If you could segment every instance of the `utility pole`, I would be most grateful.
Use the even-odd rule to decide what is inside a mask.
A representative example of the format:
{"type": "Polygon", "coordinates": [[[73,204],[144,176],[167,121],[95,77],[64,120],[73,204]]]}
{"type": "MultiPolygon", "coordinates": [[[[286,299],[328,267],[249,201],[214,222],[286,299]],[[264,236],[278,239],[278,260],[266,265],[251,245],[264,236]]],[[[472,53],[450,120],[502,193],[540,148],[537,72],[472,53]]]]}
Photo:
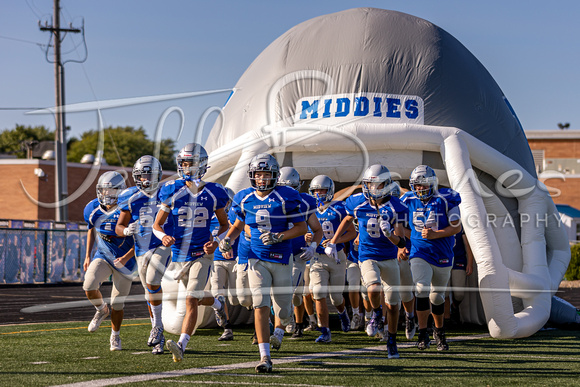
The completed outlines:
{"type": "Polygon", "coordinates": [[[54,0],[54,16],[53,25],[40,26],[40,31],[48,31],[54,34],[54,51],[56,108],[55,115],[56,128],[55,135],[55,147],[56,163],[55,199],[59,203],[56,208],[56,221],[64,221],[68,220],[68,207],[66,201],[68,196],[67,177],[66,136],[65,113],[64,109],[65,101],[64,72],[64,65],[61,60],[61,32],[81,33],[81,29],[71,28],[60,28],[60,0],[54,0]]]}

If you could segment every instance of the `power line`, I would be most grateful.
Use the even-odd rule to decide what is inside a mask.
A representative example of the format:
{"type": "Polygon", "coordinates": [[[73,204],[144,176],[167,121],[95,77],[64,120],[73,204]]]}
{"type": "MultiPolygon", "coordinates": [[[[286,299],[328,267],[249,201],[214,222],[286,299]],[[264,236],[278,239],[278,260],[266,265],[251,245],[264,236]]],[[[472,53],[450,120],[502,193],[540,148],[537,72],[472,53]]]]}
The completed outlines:
{"type": "Polygon", "coordinates": [[[40,47],[45,47],[46,45],[47,44],[40,43],[22,39],[16,38],[0,35],[0,38],[10,40],[26,43],[32,44],[36,45],[40,47]]]}

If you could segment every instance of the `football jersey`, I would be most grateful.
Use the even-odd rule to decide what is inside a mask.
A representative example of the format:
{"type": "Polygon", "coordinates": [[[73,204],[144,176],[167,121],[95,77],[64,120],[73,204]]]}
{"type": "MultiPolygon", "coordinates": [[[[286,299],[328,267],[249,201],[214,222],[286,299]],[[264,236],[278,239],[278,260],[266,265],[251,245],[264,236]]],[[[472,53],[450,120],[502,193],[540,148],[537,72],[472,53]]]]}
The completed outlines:
{"type": "Polygon", "coordinates": [[[242,231],[237,239],[237,247],[238,245],[237,253],[237,263],[240,264],[245,264],[248,262],[248,258],[250,253],[250,241],[246,239],[246,235],[244,231],[242,231]]]}
{"type": "MultiPolygon", "coordinates": [[[[152,228],[160,203],[158,196],[158,190],[150,196],[143,192],[136,187],[130,187],[122,192],[119,198],[119,207],[120,211],[129,211],[131,215],[130,223],[138,222],[138,232],[133,235],[135,246],[135,255],[140,256],[148,251],[161,245],[161,241],[153,234],[152,228]]],[[[167,227],[164,227],[166,233],[168,233],[167,227]]]]}
{"type": "Polygon", "coordinates": [[[187,187],[185,180],[177,179],[168,182],[160,188],[159,198],[170,210],[168,217],[171,221],[172,235],[175,239],[175,243],[171,246],[172,250],[172,261],[177,262],[192,261],[204,255],[203,247],[211,238],[211,220],[216,210],[225,207],[229,199],[226,190],[218,183],[204,182],[203,188],[195,194],[187,187]]]}
{"type": "Polygon", "coordinates": [[[251,230],[251,237],[249,258],[256,258],[264,261],[287,264],[292,254],[292,240],[287,240],[271,245],[264,245],[260,238],[262,231],[269,231],[273,233],[278,233],[288,231],[290,225],[306,220],[301,212],[301,205],[302,199],[300,195],[295,189],[285,186],[276,186],[267,196],[261,197],[257,195],[256,190],[252,187],[242,190],[235,195],[233,205],[237,218],[249,226],[251,230]]]}
{"type": "MultiPolygon", "coordinates": [[[[323,236],[322,241],[327,240],[331,240],[346,214],[345,203],[342,201],[335,201],[337,202],[332,202],[327,206],[323,207],[323,206],[317,208],[316,215],[323,231],[323,236]]],[[[317,248],[316,252],[320,254],[324,254],[324,248],[321,243],[317,248]]],[[[335,245],[338,252],[345,248],[343,242],[335,245]]]]}
{"type": "MultiPolygon", "coordinates": [[[[218,236],[219,227],[220,229],[219,221],[214,214],[211,221],[211,228],[213,237],[218,236]]],[[[230,223],[232,226],[236,219],[235,211],[230,207],[227,214],[230,223]]],[[[214,261],[226,261],[218,247],[214,253],[214,261]]],[[[238,253],[238,246],[240,238],[237,238],[232,245],[233,258],[236,258],[238,253]]]]}
{"type": "Polygon", "coordinates": [[[465,245],[463,240],[464,230],[462,229],[459,233],[455,234],[455,244],[453,248],[453,270],[466,270],[467,260],[467,254],[465,245]]]}
{"type": "Polygon", "coordinates": [[[421,258],[433,265],[441,267],[446,267],[452,265],[453,257],[453,248],[456,238],[452,236],[430,240],[422,238],[421,233],[424,228],[430,228],[434,230],[441,230],[449,226],[449,221],[448,214],[451,209],[458,207],[461,201],[459,194],[454,190],[445,188],[441,188],[438,192],[431,197],[427,203],[423,203],[412,191],[407,192],[403,197],[403,201],[408,207],[411,230],[411,242],[410,259],[417,258],[421,258]]]}
{"type": "Polygon", "coordinates": [[[356,249],[355,249],[353,241],[355,240],[351,241],[350,248],[347,256],[347,260],[358,264],[359,260],[359,252],[358,248],[356,249]]]}
{"type": "MultiPolygon", "coordinates": [[[[309,217],[315,212],[316,208],[316,199],[310,195],[306,193],[299,193],[301,197],[300,213],[304,216],[304,221],[308,221],[309,217]]],[[[306,247],[306,242],[303,235],[302,236],[292,239],[293,255],[298,256],[303,253],[302,247],[306,247]]]]}
{"type": "MultiPolygon", "coordinates": [[[[354,217],[358,220],[359,234],[359,262],[363,262],[369,259],[380,261],[397,258],[398,249],[382,232],[379,226],[380,219],[377,210],[361,192],[346,199],[346,210],[347,214],[354,217]]],[[[393,227],[398,223],[402,223],[407,215],[407,207],[396,197],[390,197],[390,200],[382,203],[378,206],[378,210],[382,218],[389,221],[393,227]]]]}
{"type": "Polygon", "coordinates": [[[114,260],[126,254],[134,245],[132,238],[126,237],[117,237],[115,229],[120,213],[120,208],[116,206],[107,211],[105,208],[100,205],[99,201],[96,198],[87,204],[84,210],[84,218],[88,225],[88,230],[95,228],[96,250],[93,259],[104,259],[116,270],[127,275],[131,274],[135,268],[136,262],[134,256],[126,262],[124,266],[115,266],[114,260]]]}

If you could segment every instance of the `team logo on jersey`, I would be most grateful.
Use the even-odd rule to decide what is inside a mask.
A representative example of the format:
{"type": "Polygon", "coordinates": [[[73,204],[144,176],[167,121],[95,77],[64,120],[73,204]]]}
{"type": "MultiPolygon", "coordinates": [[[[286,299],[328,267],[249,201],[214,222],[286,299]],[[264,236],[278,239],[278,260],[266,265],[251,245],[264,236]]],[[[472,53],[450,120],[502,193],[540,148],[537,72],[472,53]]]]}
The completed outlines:
{"type": "Polygon", "coordinates": [[[418,96],[363,92],[355,94],[341,94],[305,97],[297,101],[295,121],[303,123],[308,121],[323,120],[325,124],[336,122],[352,121],[357,119],[374,120],[378,122],[424,124],[424,101],[418,96]]]}
{"type": "Polygon", "coordinates": [[[272,259],[283,259],[283,254],[279,253],[275,253],[271,252],[269,254],[269,258],[272,259]]]}

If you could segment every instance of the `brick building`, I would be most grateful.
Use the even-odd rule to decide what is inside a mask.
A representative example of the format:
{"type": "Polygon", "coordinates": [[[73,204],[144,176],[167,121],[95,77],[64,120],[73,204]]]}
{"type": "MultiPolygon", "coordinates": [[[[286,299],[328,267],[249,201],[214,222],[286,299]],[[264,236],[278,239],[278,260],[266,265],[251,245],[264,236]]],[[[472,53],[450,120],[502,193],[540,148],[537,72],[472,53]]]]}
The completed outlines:
{"type": "Polygon", "coordinates": [[[580,131],[564,130],[543,130],[541,131],[527,131],[526,136],[533,155],[537,173],[539,178],[548,188],[553,200],[557,204],[565,204],[575,208],[580,209],[580,157],[580,131]]]}

